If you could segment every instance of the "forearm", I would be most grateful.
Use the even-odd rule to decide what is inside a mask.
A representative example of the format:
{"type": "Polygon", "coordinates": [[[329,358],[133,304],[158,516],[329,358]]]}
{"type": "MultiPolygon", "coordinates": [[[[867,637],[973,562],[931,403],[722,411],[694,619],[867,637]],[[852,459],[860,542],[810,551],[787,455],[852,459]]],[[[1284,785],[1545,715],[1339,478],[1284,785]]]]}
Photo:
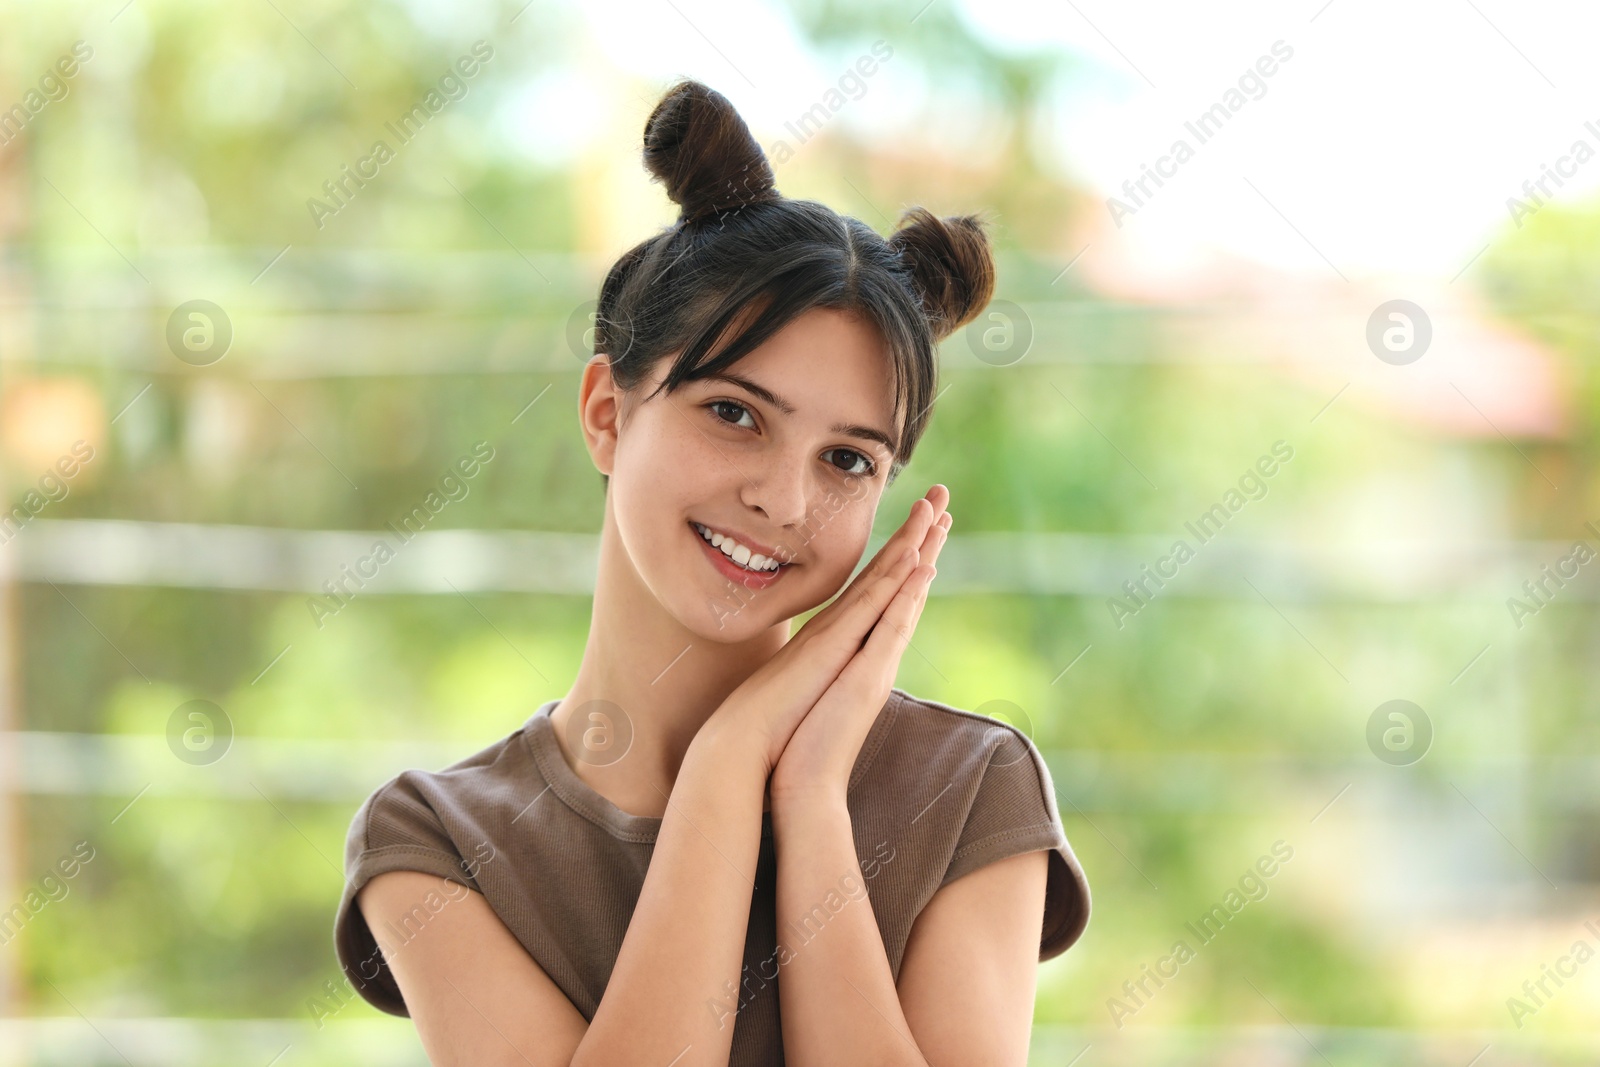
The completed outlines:
{"type": "Polygon", "coordinates": [[[789,1067],[928,1066],[908,1027],[855,851],[850,817],[843,794],[791,803],[772,802],[778,856],[777,925],[782,965],[779,989],[785,1059],[789,1067]]]}
{"type": "Polygon", "coordinates": [[[572,1061],[575,1067],[624,1063],[725,1066],[729,1057],[760,840],[765,770],[741,740],[704,729],[687,751],[670,798],[642,889],[602,1000],[572,1061]]]}

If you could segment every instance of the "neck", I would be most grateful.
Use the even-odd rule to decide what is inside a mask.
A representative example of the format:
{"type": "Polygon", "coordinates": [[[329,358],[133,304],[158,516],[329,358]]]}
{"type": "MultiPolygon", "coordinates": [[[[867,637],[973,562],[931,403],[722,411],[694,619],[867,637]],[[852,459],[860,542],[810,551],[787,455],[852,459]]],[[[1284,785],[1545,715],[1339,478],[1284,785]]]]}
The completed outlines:
{"type": "Polygon", "coordinates": [[[667,612],[639,577],[616,529],[609,494],[605,506],[591,620],[582,660],[572,687],[550,715],[566,759],[582,780],[627,813],[661,818],[679,769],[694,737],[727,696],[783,646],[790,636],[788,619],[738,643],[720,642],[691,630],[667,612]],[[608,701],[608,712],[622,716],[633,737],[624,757],[609,763],[579,748],[585,727],[596,720],[576,715],[588,701],[608,701]]]}

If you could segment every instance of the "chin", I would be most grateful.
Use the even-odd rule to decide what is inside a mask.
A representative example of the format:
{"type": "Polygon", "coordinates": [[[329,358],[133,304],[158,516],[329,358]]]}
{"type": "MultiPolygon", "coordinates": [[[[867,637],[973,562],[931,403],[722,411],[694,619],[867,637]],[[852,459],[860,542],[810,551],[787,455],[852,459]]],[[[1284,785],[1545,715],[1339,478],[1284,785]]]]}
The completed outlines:
{"type": "Polygon", "coordinates": [[[754,591],[729,585],[718,591],[715,587],[689,595],[693,601],[688,611],[680,614],[680,619],[693,620],[689,628],[707,640],[732,644],[754,638],[778,623],[786,621],[794,615],[771,591],[754,591]]]}

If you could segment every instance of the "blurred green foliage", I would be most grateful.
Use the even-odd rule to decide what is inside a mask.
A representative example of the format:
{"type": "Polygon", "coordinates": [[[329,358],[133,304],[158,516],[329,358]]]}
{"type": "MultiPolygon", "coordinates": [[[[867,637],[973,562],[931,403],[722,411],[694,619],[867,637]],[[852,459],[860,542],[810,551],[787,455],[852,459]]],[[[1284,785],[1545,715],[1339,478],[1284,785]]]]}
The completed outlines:
{"type": "MultiPolygon", "coordinates": [[[[568,347],[574,313],[595,294],[605,263],[581,255],[582,179],[514,150],[496,133],[508,95],[531,72],[573,65],[579,15],[547,4],[372,4],[215,6],[140,0],[130,7],[12,5],[0,43],[0,96],[11,99],[78,37],[96,48],[71,92],[0,153],[0,200],[26,223],[6,234],[7,284],[27,310],[31,351],[6,353],[6,377],[69,376],[88,382],[113,414],[145,387],[94,473],[48,516],[370,531],[405,509],[474,441],[491,440],[498,456],[442,521],[448,528],[595,532],[602,490],[573,422],[580,358],[568,347]],[[463,96],[320,231],[304,204],[478,38],[496,53],[463,96]],[[171,307],[200,293],[226,294],[237,349],[214,368],[172,360],[161,339],[171,307]],[[206,419],[245,423],[236,452],[217,453],[206,419]]],[[[1562,884],[1600,881],[1593,804],[1562,773],[1535,777],[1510,793],[1472,769],[1482,753],[1548,757],[1595,753],[1592,609],[1579,599],[1553,604],[1537,639],[1504,636],[1459,690],[1451,679],[1505,619],[1498,604],[1447,593],[1425,602],[1356,595],[1321,603],[1313,582],[1263,558],[1285,599],[1178,586],[1118,630],[1101,596],[976,592],[932,600],[898,684],[961,708],[1005,698],[1025,708],[1056,775],[1063,817],[1095,890],[1095,915],[1082,944],[1042,971],[1037,1021],[1089,1034],[1109,1025],[1106,1005],[1277,838],[1293,842],[1299,858],[1129,1026],[1278,1026],[1284,1018],[1350,1031],[1492,1028],[1523,975],[1497,971],[1477,990],[1419,984],[1371,876],[1459,806],[1452,784],[1520,806],[1516,840],[1562,884]],[[1429,761],[1318,816],[1367,756],[1362,732],[1371,707],[1401,691],[1451,719],[1429,761]]],[[[1083,194],[1040,172],[1019,133],[995,184],[961,194],[1038,228],[1002,226],[1002,296],[1029,311],[1038,334],[1031,357],[1007,369],[983,365],[957,335],[944,343],[945,394],[923,445],[881,510],[896,517],[934,480],[950,486],[958,535],[1079,533],[1126,546],[1125,562],[1146,563],[1280,437],[1296,457],[1207,553],[1334,535],[1365,484],[1399,473],[1420,484],[1460,479],[1495,504],[1507,536],[1562,541],[1594,514],[1595,309],[1600,213],[1550,209],[1486,253],[1475,274],[1501,314],[1558,354],[1580,416],[1566,441],[1530,450],[1580,490],[1554,501],[1512,447],[1448,440],[1352,406],[1310,425],[1328,394],[1261,366],[1178,359],[1186,308],[1126,308],[1081,287],[1048,239],[1083,209],[1083,194]]],[[[218,702],[248,739],[426,740],[462,757],[512,731],[574,676],[589,616],[583,597],[365,595],[320,631],[297,594],[24,583],[18,588],[22,729],[160,738],[174,707],[197,696],[218,702]]],[[[68,841],[92,839],[101,854],[19,941],[25,1015],[64,1014],[52,984],[92,1016],[293,1019],[303,1056],[338,1061],[334,1038],[315,1029],[307,1004],[338,971],[330,940],[343,840],[360,795],[321,799],[207,788],[229,764],[194,769],[190,793],[25,796],[25,872],[45,869],[68,841]]],[[[894,62],[936,68],[1021,117],[1066,65],[995,54],[938,5],[894,62]]],[[[1446,841],[1434,882],[1499,891],[1531,876],[1481,825],[1481,836],[1446,841]]],[[[846,49],[886,28],[889,12],[823,4],[794,9],[818,49],[846,49]]],[[[918,199],[905,172],[870,180],[872,148],[841,137],[814,149],[881,204],[918,199]]],[[[1574,1001],[1540,1022],[1552,1040],[1583,1027],[1574,1001]]],[[[386,1020],[398,1061],[420,1062],[405,1020],[386,1020]]],[[[338,1024],[377,1015],[360,1002],[338,1013],[338,1024]]]]}

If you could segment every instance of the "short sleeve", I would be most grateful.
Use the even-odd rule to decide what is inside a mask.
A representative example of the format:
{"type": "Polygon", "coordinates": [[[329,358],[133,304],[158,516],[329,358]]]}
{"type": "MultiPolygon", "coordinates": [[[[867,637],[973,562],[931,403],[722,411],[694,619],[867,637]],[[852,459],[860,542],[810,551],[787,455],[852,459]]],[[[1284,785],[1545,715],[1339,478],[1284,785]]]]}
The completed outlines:
{"type": "Polygon", "coordinates": [[[982,776],[941,886],[997,860],[1038,850],[1048,850],[1048,875],[1039,956],[1041,962],[1059,956],[1075,943],[1087,925],[1090,908],[1089,886],[1081,867],[1066,838],[1049,769],[1038,750],[1024,733],[997,719],[985,732],[984,752],[988,755],[980,770],[982,776]]]}
{"type": "MultiPolygon", "coordinates": [[[[344,863],[345,883],[335,918],[334,939],[337,957],[350,985],[375,1007],[391,1015],[410,1016],[383,953],[354,896],[376,875],[395,870],[412,870],[427,873],[474,891],[479,889],[471,871],[409,771],[380,787],[363,803],[352,820],[346,840],[344,863]]],[[[383,944],[394,950],[451,897],[452,886],[441,884],[440,890],[419,901],[413,917],[404,917],[400,930],[388,929],[383,944]]],[[[460,890],[452,891],[457,900],[460,890]]]]}

